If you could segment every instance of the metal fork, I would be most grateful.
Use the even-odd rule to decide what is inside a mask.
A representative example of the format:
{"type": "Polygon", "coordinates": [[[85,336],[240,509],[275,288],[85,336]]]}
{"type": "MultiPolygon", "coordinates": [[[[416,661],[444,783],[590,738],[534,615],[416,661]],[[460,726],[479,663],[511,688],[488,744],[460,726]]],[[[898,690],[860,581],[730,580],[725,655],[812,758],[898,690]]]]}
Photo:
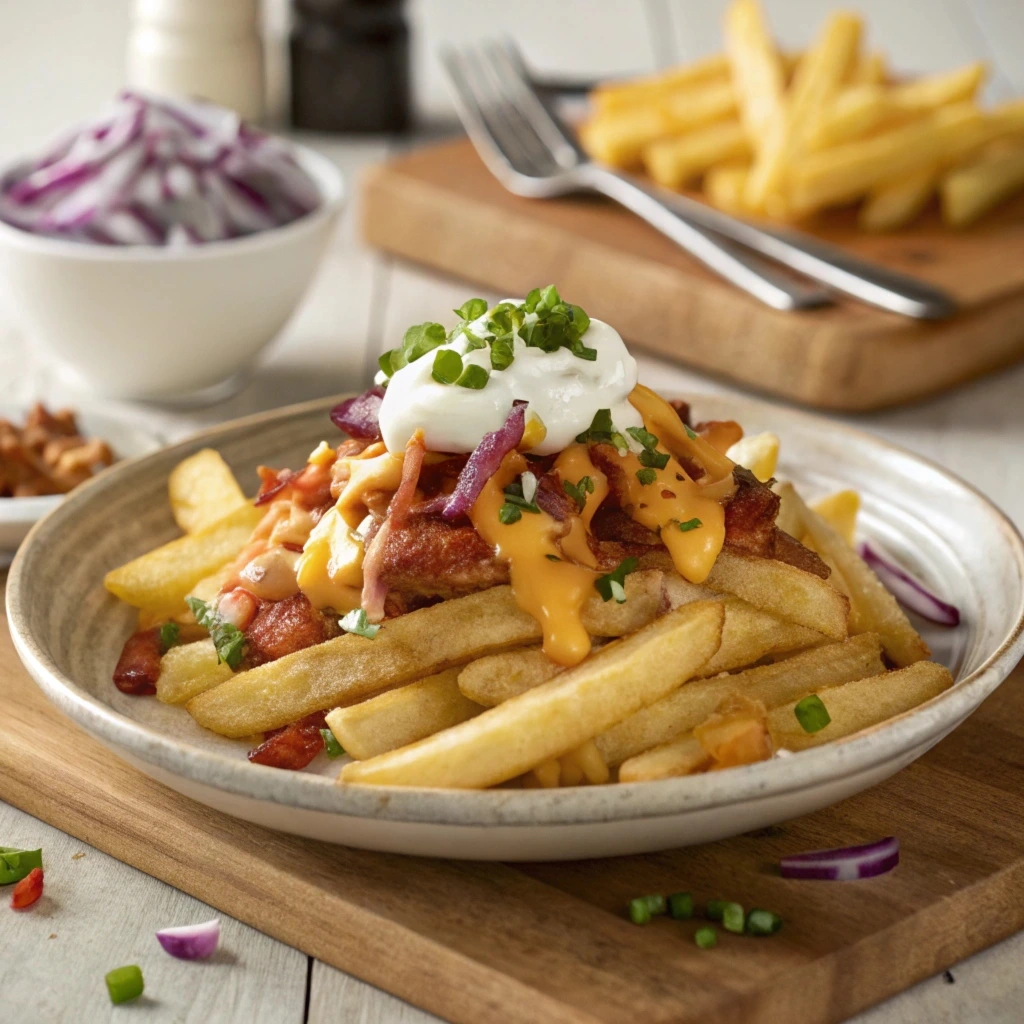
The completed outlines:
{"type": "Polygon", "coordinates": [[[803,309],[829,301],[828,292],[803,287],[781,277],[750,253],[729,246],[725,238],[862,302],[914,318],[938,320],[956,312],[955,301],[943,291],[911,277],[875,265],[798,232],[762,229],[685,197],[644,185],[624,174],[591,162],[574,136],[535,91],[517,48],[510,41],[457,52],[449,48],[441,53],[460,116],[479,153],[499,180],[513,193],[541,198],[577,192],[598,192],[627,206],[716,272],[776,309],[803,309]]]}

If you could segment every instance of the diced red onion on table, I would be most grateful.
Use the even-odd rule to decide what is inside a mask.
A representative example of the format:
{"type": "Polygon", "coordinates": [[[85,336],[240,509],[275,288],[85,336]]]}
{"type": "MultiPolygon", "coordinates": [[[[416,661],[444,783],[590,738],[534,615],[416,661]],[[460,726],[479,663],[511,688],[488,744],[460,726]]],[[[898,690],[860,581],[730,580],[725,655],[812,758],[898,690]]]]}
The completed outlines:
{"type": "Polygon", "coordinates": [[[904,606],[928,621],[941,625],[953,627],[960,623],[960,613],[957,607],[941,599],[926,587],[924,583],[915,577],[875,544],[869,541],[863,541],[857,546],[860,556],[876,574],[884,585],[897,599],[904,606]]]}
{"type": "Polygon", "coordinates": [[[779,871],[783,877],[794,879],[848,881],[870,878],[889,872],[899,864],[899,843],[895,837],[888,837],[866,845],[809,852],[781,858],[779,871]]]}
{"type": "Polygon", "coordinates": [[[331,410],[330,417],[333,423],[352,437],[360,439],[370,439],[380,437],[379,414],[383,399],[384,391],[382,387],[376,386],[362,394],[345,400],[331,410]]]}
{"type": "Polygon", "coordinates": [[[157,939],[165,951],[178,959],[189,960],[205,959],[211,956],[216,950],[219,942],[220,932],[219,920],[216,919],[199,924],[167,928],[156,932],[157,939]]]}
{"type": "Polygon", "coordinates": [[[321,202],[316,182],[295,160],[286,144],[244,125],[233,112],[208,104],[122,91],[108,113],[66,135],[42,157],[11,170],[0,183],[0,219],[28,232],[84,242],[118,245],[180,246],[240,237],[289,223],[314,210],[321,202]]]}

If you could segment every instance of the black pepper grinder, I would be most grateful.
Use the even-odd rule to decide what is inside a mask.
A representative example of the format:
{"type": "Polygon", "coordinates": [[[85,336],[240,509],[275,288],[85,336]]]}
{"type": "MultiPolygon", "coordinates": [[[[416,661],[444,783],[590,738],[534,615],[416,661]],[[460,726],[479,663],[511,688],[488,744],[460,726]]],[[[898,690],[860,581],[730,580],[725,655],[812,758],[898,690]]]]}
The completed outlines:
{"type": "Polygon", "coordinates": [[[290,37],[291,71],[291,121],[296,128],[330,132],[401,132],[408,129],[410,120],[409,35],[403,12],[404,0],[293,0],[294,22],[290,37]]]}

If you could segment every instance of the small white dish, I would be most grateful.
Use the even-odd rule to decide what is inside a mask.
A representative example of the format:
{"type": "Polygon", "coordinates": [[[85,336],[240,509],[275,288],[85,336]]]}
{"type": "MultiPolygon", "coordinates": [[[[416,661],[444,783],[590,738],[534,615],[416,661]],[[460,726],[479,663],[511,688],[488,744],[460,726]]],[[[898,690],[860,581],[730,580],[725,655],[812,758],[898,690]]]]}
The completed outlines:
{"type": "Polygon", "coordinates": [[[700,396],[693,399],[696,418],[737,419],[750,434],[771,429],[783,438],[781,471],[810,496],[853,486],[863,494],[862,532],[878,541],[963,612],[958,629],[925,631],[937,659],[951,668],[957,685],[920,708],[848,740],[750,766],[657,782],[545,790],[461,791],[334,784],[339,764],[321,756],[303,773],[248,764],[245,745],[201,730],[183,710],[118,692],[110,677],[123,642],[135,626],[135,612],[105,593],[104,572],[177,535],[166,497],[167,474],[180,459],[207,445],[219,449],[249,492],[255,486],[257,464],[297,465],[320,439],[336,436],[327,416],[331,401],[311,403],[227,424],[90,481],[33,531],[12,566],[6,595],[10,626],[20,657],[51,702],[113,751],[167,786],[220,811],[272,828],[345,845],[424,856],[502,860],[562,860],[640,853],[716,840],[813,812],[878,783],[913,761],[959,724],[1004,680],[1024,652],[1024,542],[1008,519],[971,487],[924,459],[838,423],[744,399],[700,396]]]}
{"type": "Polygon", "coordinates": [[[239,373],[283,328],[309,286],[341,210],[344,192],[342,174],[329,160],[306,147],[292,144],[295,157],[318,184],[323,202],[316,210],[290,224],[238,239],[180,248],[93,245],[34,235],[0,222],[0,288],[7,291],[7,305],[28,337],[59,357],[89,392],[115,398],[169,399],[210,388],[239,373]]]}
{"type": "MultiPolygon", "coordinates": [[[[105,440],[110,446],[118,460],[134,458],[154,452],[167,442],[163,437],[134,420],[99,410],[76,409],[76,417],[83,436],[105,440]]],[[[66,495],[17,498],[0,497],[0,568],[8,563],[14,552],[34,524],[65,501],[66,495]]],[[[22,423],[28,410],[23,406],[0,403],[0,418],[22,423]]]]}

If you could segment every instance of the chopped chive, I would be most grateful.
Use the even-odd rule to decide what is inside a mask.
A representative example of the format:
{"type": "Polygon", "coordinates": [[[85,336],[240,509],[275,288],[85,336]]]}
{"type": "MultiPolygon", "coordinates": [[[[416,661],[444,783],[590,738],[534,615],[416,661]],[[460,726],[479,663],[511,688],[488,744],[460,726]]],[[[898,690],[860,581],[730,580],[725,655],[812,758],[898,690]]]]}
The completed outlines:
{"type": "Polygon", "coordinates": [[[614,598],[618,603],[624,603],[626,599],[624,588],[625,576],[637,569],[639,563],[637,557],[630,557],[623,560],[614,571],[595,579],[595,586],[605,602],[614,598]]]}
{"type": "Polygon", "coordinates": [[[343,631],[361,636],[368,639],[374,639],[382,627],[378,624],[370,624],[362,607],[351,611],[339,620],[339,626],[343,631]]]}
{"type": "Polygon", "coordinates": [[[645,897],[639,897],[629,901],[628,908],[629,917],[632,922],[637,925],[643,925],[649,923],[651,916],[651,911],[645,897]]]}
{"type": "Polygon", "coordinates": [[[585,475],[574,485],[568,480],[563,480],[563,489],[575,502],[580,512],[584,509],[588,494],[594,493],[594,486],[593,481],[589,475],[585,475]]]}
{"type": "Polygon", "coordinates": [[[705,915],[708,920],[715,921],[722,921],[724,909],[728,901],[720,899],[714,899],[708,901],[706,906],[705,915]]]}
{"type": "Polygon", "coordinates": [[[713,948],[717,945],[717,933],[715,929],[709,926],[698,929],[694,936],[694,941],[698,947],[705,950],[713,948]]]}
{"type": "Polygon", "coordinates": [[[635,472],[637,477],[637,478],[642,485],[649,485],[654,483],[657,478],[657,473],[655,469],[651,468],[643,468],[635,472]]]}
{"type": "Polygon", "coordinates": [[[684,522],[677,522],[679,530],[683,532],[688,532],[702,526],[702,520],[696,517],[684,522]]]}
{"type": "Polygon", "coordinates": [[[644,897],[652,915],[664,915],[667,911],[667,905],[665,896],[661,894],[652,894],[644,897]]]}
{"type": "Polygon", "coordinates": [[[657,469],[664,469],[669,461],[669,455],[652,449],[645,449],[640,452],[638,458],[642,466],[657,469]]]}
{"type": "Polygon", "coordinates": [[[643,427],[629,427],[626,432],[644,448],[649,449],[655,449],[659,442],[658,437],[649,432],[643,427]]]}
{"type": "Polygon", "coordinates": [[[761,909],[752,909],[747,916],[746,927],[747,933],[754,936],[769,936],[774,934],[782,928],[782,918],[773,912],[761,909]]]}
{"type": "Polygon", "coordinates": [[[330,728],[321,728],[320,732],[324,742],[325,749],[329,758],[334,759],[346,753],[330,728]]]}
{"type": "Polygon", "coordinates": [[[814,733],[821,730],[831,722],[831,718],[824,704],[818,695],[811,694],[798,702],[794,708],[795,715],[804,731],[808,733],[814,733]]]}
{"type": "Polygon", "coordinates": [[[522,512],[518,506],[507,501],[500,506],[498,515],[501,523],[508,525],[514,524],[520,520],[522,516],[522,512]]]}
{"type": "Polygon", "coordinates": [[[693,918],[694,908],[694,902],[691,894],[687,892],[677,892],[668,896],[668,913],[673,919],[680,920],[686,920],[693,918]]]}
{"type": "Polygon", "coordinates": [[[722,924],[726,930],[737,934],[742,934],[745,928],[745,915],[743,907],[739,904],[734,902],[727,902],[723,908],[722,924]]]}
{"type": "Polygon", "coordinates": [[[142,995],[144,988],[144,981],[140,967],[136,965],[130,965],[113,969],[104,976],[112,1004],[121,1004],[136,999],[142,995]]]}
{"type": "Polygon", "coordinates": [[[698,436],[690,427],[684,424],[684,429],[689,439],[696,440],[698,436]]]}
{"type": "Polygon", "coordinates": [[[552,554],[546,554],[545,556],[547,560],[555,562],[560,562],[563,560],[559,556],[552,554]]]}
{"type": "Polygon", "coordinates": [[[159,634],[161,653],[165,653],[172,647],[178,643],[180,632],[180,627],[178,623],[172,622],[165,622],[160,627],[159,634]]]}

